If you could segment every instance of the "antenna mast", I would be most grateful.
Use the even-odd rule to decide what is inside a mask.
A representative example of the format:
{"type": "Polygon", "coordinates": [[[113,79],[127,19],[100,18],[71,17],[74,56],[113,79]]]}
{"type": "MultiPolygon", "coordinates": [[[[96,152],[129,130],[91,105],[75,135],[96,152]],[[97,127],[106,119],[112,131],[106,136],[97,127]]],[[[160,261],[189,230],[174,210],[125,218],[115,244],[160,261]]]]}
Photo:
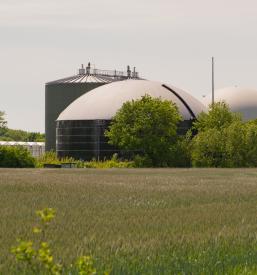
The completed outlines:
{"type": "Polygon", "coordinates": [[[215,77],[214,72],[214,57],[212,57],[212,106],[214,103],[214,98],[215,100],[214,95],[215,84],[214,81],[215,83],[214,75],[215,77]]]}

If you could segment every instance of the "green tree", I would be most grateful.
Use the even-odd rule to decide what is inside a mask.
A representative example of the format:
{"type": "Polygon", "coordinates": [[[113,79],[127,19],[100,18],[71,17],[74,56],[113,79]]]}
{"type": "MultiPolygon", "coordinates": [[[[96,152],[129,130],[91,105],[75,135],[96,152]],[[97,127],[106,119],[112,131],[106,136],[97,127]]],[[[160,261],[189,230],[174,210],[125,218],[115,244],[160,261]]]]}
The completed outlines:
{"type": "Polygon", "coordinates": [[[192,145],[192,163],[194,167],[226,167],[226,163],[225,138],[221,130],[215,129],[210,129],[200,132],[193,138],[192,145]]]}
{"type": "Polygon", "coordinates": [[[204,113],[200,114],[199,119],[195,124],[195,128],[198,130],[198,134],[192,139],[192,160],[193,166],[202,167],[257,167],[257,120],[250,121],[245,123],[241,120],[240,116],[231,112],[226,104],[222,102],[218,102],[210,109],[209,113],[204,113]]]}
{"type": "Polygon", "coordinates": [[[244,167],[248,166],[247,162],[247,157],[246,153],[248,148],[246,140],[246,134],[247,128],[246,124],[239,121],[235,121],[227,127],[222,130],[221,131],[221,132],[223,136],[224,148],[225,146],[226,160],[224,166],[229,167],[244,167]]]}
{"type": "Polygon", "coordinates": [[[149,158],[154,166],[167,166],[170,152],[170,147],[177,141],[177,126],[181,119],[177,106],[173,103],[167,100],[162,100],[159,98],[151,98],[148,94],[139,99],[124,103],[120,110],[116,114],[113,119],[111,125],[105,134],[109,139],[109,143],[121,149],[129,151],[137,152],[142,156],[149,158]]]}
{"type": "Polygon", "coordinates": [[[7,127],[7,121],[5,119],[5,113],[2,111],[0,111],[0,136],[4,135],[6,131],[7,127]]]}
{"type": "Polygon", "coordinates": [[[245,156],[246,162],[248,167],[257,167],[257,120],[253,120],[255,121],[251,121],[245,124],[245,147],[246,145],[245,152],[245,156]]]}
{"type": "Polygon", "coordinates": [[[241,121],[241,117],[240,114],[231,112],[230,108],[229,107],[225,102],[222,101],[209,105],[209,111],[207,112],[203,112],[199,114],[197,119],[194,124],[194,129],[195,129],[199,132],[211,129],[216,129],[220,130],[230,125],[232,122],[237,121],[241,121]]]}
{"type": "Polygon", "coordinates": [[[204,167],[241,167],[246,165],[246,150],[245,133],[246,127],[239,114],[231,112],[228,105],[223,102],[218,102],[213,105],[210,105],[209,113],[201,113],[198,117],[197,121],[193,124],[198,133],[192,140],[192,160],[193,166],[204,167]]]}
{"type": "Polygon", "coordinates": [[[45,137],[44,134],[33,132],[29,132],[21,130],[10,129],[8,128],[4,128],[1,132],[0,130],[0,135],[2,140],[11,141],[20,141],[29,142],[27,141],[33,142],[37,142],[44,141],[45,137]]]}

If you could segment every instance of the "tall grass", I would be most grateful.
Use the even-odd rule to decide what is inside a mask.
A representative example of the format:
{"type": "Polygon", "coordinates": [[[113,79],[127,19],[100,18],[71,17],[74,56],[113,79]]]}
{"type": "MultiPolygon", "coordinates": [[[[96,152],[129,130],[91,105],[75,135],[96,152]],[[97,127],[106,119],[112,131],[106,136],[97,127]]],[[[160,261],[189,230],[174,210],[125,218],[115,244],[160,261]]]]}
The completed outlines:
{"type": "Polygon", "coordinates": [[[49,207],[55,208],[58,214],[48,232],[56,259],[64,259],[62,264],[73,262],[79,255],[93,255],[97,271],[111,270],[111,274],[257,274],[257,222],[256,218],[257,186],[257,169],[224,170],[220,169],[127,169],[96,170],[92,169],[74,169],[62,170],[40,169],[21,170],[1,169],[0,174],[0,213],[1,217],[0,232],[0,274],[20,274],[15,268],[9,250],[19,236],[26,238],[31,235],[30,229],[34,224],[34,210],[49,207]]]}
{"type": "Polygon", "coordinates": [[[93,159],[94,160],[83,162],[85,161],[76,160],[72,157],[58,158],[56,153],[52,151],[48,152],[47,152],[41,156],[37,159],[36,160],[36,164],[37,168],[41,168],[44,167],[44,164],[57,164],[70,163],[74,163],[77,169],[78,168],[130,168],[135,167],[135,163],[132,161],[123,160],[119,160],[116,154],[114,154],[112,158],[108,160],[108,159],[102,161],[93,159]]]}

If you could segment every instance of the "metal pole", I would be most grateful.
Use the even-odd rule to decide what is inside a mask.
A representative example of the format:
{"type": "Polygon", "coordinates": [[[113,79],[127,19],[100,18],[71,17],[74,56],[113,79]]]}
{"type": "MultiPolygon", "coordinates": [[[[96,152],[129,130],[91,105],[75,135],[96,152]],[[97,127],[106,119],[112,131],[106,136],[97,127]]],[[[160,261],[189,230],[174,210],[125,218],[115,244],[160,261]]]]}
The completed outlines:
{"type": "Polygon", "coordinates": [[[214,80],[215,82],[214,75],[214,57],[212,57],[212,106],[214,103],[214,91],[215,87],[214,80]]]}

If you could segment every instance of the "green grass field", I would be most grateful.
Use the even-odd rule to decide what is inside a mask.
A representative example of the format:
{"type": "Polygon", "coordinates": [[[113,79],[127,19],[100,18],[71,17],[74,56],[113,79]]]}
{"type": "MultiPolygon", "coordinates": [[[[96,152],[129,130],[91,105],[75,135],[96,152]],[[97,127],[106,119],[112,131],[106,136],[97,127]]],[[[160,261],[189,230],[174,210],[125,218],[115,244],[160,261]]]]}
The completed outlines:
{"type": "Polygon", "coordinates": [[[15,262],[9,251],[11,246],[16,244],[17,237],[30,239],[32,235],[32,228],[36,223],[35,210],[50,207],[56,208],[57,214],[48,231],[48,237],[56,258],[61,259],[67,265],[80,255],[93,255],[97,271],[111,270],[111,274],[257,274],[257,169],[112,169],[108,170],[74,169],[49,170],[37,169],[0,169],[0,274],[19,274],[11,271],[15,262]]]}

